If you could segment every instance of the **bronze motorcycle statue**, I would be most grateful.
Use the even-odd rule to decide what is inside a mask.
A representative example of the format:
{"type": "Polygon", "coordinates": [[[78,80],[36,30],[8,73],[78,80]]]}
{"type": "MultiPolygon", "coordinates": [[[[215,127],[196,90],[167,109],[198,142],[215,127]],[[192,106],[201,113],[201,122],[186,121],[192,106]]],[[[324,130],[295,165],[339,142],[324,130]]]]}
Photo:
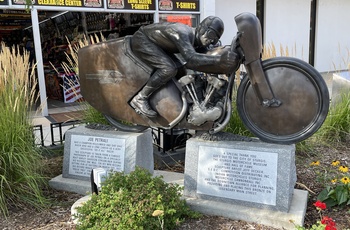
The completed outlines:
{"type": "MultiPolygon", "coordinates": [[[[232,114],[233,89],[236,71],[224,74],[211,74],[188,70],[186,76],[176,76],[160,89],[151,95],[149,102],[152,108],[159,114],[155,117],[146,117],[136,112],[130,105],[130,101],[140,90],[144,86],[153,70],[134,55],[130,47],[131,35],[87,46],[79,50],[79,73],[82,95],[89,104],[105,115],[108,121],[119,130],[131,132],[140,132],[150,127],[157,127],[167,129],[177,128],[207,132],[212,134],[222,131],[229,122],[232,114]]],[[[306,62],[295,58],[287,57],[278,57],[262,60],[262,39],[260,22],[255,15],[248,13],[242,13],[235,17],[238,30],[238,35],[230,46],[226,46],[214,48],[208,52],[214,54],[219,54],[227,49],[239,51],[246,72],[239,85],[235,99],[239,116],[247,128],[259,139],[266,142],[284,144],[290,144],[299,142],[311,136],[321,127],[328,113],[329,107],[329,95],[327,86],[319,72],[306,62]]]]}

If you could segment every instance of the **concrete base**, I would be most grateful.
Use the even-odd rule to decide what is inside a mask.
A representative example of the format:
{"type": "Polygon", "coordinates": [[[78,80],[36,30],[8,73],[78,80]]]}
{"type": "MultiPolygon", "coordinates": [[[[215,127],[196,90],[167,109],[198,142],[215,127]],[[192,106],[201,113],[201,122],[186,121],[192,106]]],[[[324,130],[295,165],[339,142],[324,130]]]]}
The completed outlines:
{"type": "MultiPolygon", "coordinates": [[[[49,186],[54,189],[59,190],[65,191],[72,192],[83,195],[91,194],[92,189],[91,188],[91,183],[90,181],[67,178],[62,177],[62,174],[52,179],[49,182],[49,186]]],[[[174,183],[178,184],[181,186],[185,185],[184,184],[184,175],[181,173],[176,173],[172,172],[155,170],[153,174],[155,177],[158,176],[162,176],[164,181],[168,183],[174,183]]]]}
{"type": "Polygon", "coordinates": [[[271,227],[289,230],[295,229],[295,225],[293,224],[303,226],[304,222],[304,218],[306,211],[308,195],[308,191],[299,190],[295,189],[293,195],[291,206],[288,212],[284,212],[276,211],[265,209],[261,209],[238,205],[224,203],[211,200],[206,200],[190,198],[185,198],[187,203],[192,209],[200,212],[204,214],[215,216],[220,216],[235,220],[241,220],[254,223],[260,224],[271,227]],[[294,221],[294,224],[292,223],[289,221],[294,221]]]}
{"type": "Polygon", "coordinates": [[[59,190],[77,193],[77,194],[86,195],[90,193],[91,193],[91,183],[90,181],[82,180],[67,178],[62,177],[62,174],[54,178],[52,178],[49,182],[49,186],[54,189],[59,190]]]}
{"type": "MultiPolygon", "coordinates": [[[[282,212],[264,209],[255,208],[238,205],[234,205],[210,200],[206,200],[183,197],[192,209],[207,215],[220,216],[236,220],[241,220],[253,223],[256,223],[276,228],[287,229],[295,229],[294,225],[290,221],[290,220],[294,221],[294,224],[302,226],[304,222],[308,197],[308,192],[302,190],[294,189],[291,206],[288,212],[282,212]]],[[[155,171],[153,176],[162,176],[164,181],[168,183],[176,183],[183,186],[184,182],[184,175],[180,173],[176,173],[164,171],[155,171]]],[[[50,181],[50,185],[57,186],[53,188],[60,189],[57,187],[60,183],[60,188],[67,191],[71,191],[75,188],[66,178],[58,177],[50,181]],[[67,183],[65,188],[62,184],[67,183]],[[65,190],[70,189],[72,190],[65,190]]],[[[72,215],[76,214],[76,207],[80,206],[89,199],[89,195],[79,192],[85,196],[75,202],[71,209],[72,215]]],[[[83,191],[87,188],[83,186],[88,186],[86,181],[82,181],[81,183],[75,183],[77,187],[82,187],[76,191],[83,191]]]]}

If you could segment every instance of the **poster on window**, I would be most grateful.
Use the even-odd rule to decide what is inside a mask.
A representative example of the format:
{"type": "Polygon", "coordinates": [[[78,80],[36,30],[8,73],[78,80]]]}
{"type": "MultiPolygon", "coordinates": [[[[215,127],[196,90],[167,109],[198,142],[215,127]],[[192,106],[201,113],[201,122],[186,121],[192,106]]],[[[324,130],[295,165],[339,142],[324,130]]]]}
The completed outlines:
{"type": "Polygon", "coordinates": [[[191,27],[192,27],[192,19],[190,15],[168,15],[167,17],[167,21],[170,22],[177,22],[182,23],[191,27]]]}
{"type": "Polygon", "coordinates": [[[64,74],[62,75],[63,81],[63,86],[64,102],[67,103],[71,103],[82,99],[82,96],[80,90],[80,85],[79,78],[75,73],[72,73],[68,74],[64,74]]]}

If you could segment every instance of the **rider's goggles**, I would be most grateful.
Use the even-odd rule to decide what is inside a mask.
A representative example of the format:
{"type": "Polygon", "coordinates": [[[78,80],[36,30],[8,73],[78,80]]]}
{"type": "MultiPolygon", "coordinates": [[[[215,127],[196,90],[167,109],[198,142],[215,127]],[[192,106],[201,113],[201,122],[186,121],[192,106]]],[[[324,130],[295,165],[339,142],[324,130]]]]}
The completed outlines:
{"type": "Polygon", "coordinates": [[[219,38],[216,33],[216,32],[210,29],[208,29],[206,33],[207,38],[210,40],[211,40],[211,44],[215,45],[218,41],[219,39],[219,38]]]}

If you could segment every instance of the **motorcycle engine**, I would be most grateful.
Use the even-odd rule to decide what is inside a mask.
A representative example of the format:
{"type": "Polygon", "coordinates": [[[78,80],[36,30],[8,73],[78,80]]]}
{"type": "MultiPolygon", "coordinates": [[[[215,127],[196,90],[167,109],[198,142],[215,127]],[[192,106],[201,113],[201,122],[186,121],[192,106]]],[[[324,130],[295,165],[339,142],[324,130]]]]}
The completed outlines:
{"type": "Polygon", "coordinates": [[[201,108],[201,106],[199,106],[193,105],[189,114],[187,118],[189,123],[193,124],[194,125],[199,126],[203,124],[208,121],[214,121],[218,119],[221,116],[222,112],[222,106],[218,106],[221,104],[219,103],[218,102],[219,105],[213,107],[205,108],[201,108]]]}
{"type": "Polygon", "coordinates": [[[203,124],[208,121],[214,121],[220,118],[223,112],[223,104],[225,93],[225,89],[227,85],[227,77],[215,74],[209,74],[197,73],[195,74],[187,75],[178,80],[179,82],[184,88],[188,93],[190,103],[192,103],[187,120],[190,123],[194,125],[199,126],[203,124]]]}

